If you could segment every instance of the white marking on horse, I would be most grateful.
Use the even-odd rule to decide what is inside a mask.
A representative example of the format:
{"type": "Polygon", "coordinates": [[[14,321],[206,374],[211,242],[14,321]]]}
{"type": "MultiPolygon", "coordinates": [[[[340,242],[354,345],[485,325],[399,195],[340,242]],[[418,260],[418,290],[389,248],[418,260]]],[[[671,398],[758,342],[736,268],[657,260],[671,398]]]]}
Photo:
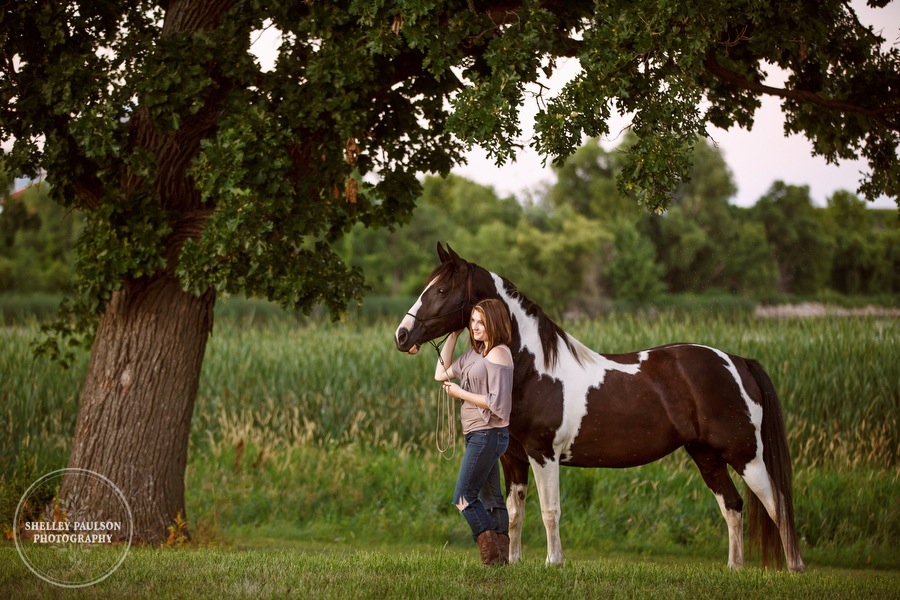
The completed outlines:
{"type": "Polygon", "coordinates": [[[525,510],[525,502],[527,490],[527,485],[519,483],[510,485],[510,490],[506,500],[507,509],[509,518],[509,535],[510,539],[509,558],[509,563],[514,563],[521,559],[522,553],[522,541],[521,536],[525,510]]]}
{"type": "Polygon", "coordinates": [[[727,525],[729,542],[729,551],[728,566],[733,570],[743,567],[744,562],[743,547],[742,515],[740,511],[726,508],[724,497],[719,494],[714,494],[727,525]]]}
{"type": "Polygon", "coordinates": [[[763,408],[761,404],[753,400],[745,388],[735,365],[729,356],[720,350],[699,344],[689,344],[707,349],[718,355],[725,363],[726,369],[730,372],[738,387],[742,398],[745,402],[750,417],[750,421],[754,428],[756,443],[756,456],[744,466],[743,472],[739,473],[753,493],[759,498],[775,524],[781,530],[782,524],[778,518],[775,494],[771,479],[764,461],[761,432],[763,415],[763,408]]]}
{"type": "MultiPolygon", "coordinates": [[[[535,356],[534,366],[539,376],[547,376],[562,382],[563,408],[562,422],[555,435],[553,447],[557,457],[568,457],[588,410],[587,399],[590,388],[599,388],[604,382],[607,372],[616,371],[635,376],[640,370],[641,364],[649,357],[649,351],[642,351],[638,356],[638,362],[634,364],[624,364],[613,361],[588,348],[579,341],[564,333],[574,346],[575,353],[571,352],[564,339],[557,338],[558,359],[555,365],[547,366],[537,325],[537,320],[527,314],[519,301],[507,294],[501,278],[491,272],[498,293],[507,305],[513,318],[519,326],[522,348],[535,356]],[[585,363],[595,368],[585,368],[585,363]]],[[[554,457],[543,457],[548,461],[554,457]]]]}
{"type": "Polygon", "coordinates": [[[549,460],[542,464],[533,458],[529,458],[537,488],[542,518],[546,533],[547,541],[547,551],[546,564],[559,565],[563,564],[563,556],[559,531],[559,524],[561,513],[559,482],[559,474],[560,464],[555,460],[549,460]]]}
{"type": "Polygon", "coordinates": [[[402,320],[395,332],[395,342],[398,342],[399,334],[401,329],[411,330],[415,323],[416,316],[423,303],[422,299],[427,290],[437,281],[435,279],[428,283],[416,301],[402,320]]]}

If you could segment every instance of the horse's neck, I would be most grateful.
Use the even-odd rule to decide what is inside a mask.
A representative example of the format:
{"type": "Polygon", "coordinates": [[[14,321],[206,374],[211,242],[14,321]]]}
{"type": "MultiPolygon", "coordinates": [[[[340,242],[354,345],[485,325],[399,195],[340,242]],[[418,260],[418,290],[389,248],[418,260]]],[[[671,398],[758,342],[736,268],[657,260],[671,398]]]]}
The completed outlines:
{"type": "Polygon", "coordinates": [[[539,305],[528,299],[518,289],[511,293],[506,287],[503,279],[493,273],[488,272],[493,280],[493,295],[504,303],[516,325],[513,329],[513,339],[510,344],[515,364],[523,363],[519,358],[525,353],[533,355],[535,368],[542,374],[552,374],[556,373],[561,361],[572,360],[583,367],[597,359],[598,354],[569,334],[547,317],[539,305]]]}
{"type": "MultiPolygon", "coordinates": [[[[551,327],[553,339],[542,339],[541,332],[542,321],[548,319],[540,307],[529,300],[517,290],[513,293],[507,290],[503,279],[491,272],[495,295],[506,305],[511,318],[515,324],[513,328],[513,338],[510,345],[515,364],[522,363],[519,359],[522,354],[527,352],[535,357],[535,366],[543,372],[556,361],[556,357],[565,343],[556,332],[556,326],[551,327]],[[547,360],[547,353],[552,355],[551,360],[547,360]]],[[[549,323],[544,323],[546,330],[549,323]]]]}

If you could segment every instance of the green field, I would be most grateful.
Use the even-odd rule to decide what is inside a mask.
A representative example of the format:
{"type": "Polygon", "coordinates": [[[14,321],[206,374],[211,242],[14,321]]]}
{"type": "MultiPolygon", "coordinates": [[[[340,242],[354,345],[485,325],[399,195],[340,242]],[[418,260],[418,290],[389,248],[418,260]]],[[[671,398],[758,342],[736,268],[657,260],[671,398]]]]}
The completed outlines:
{"type": "MultiPolygon", "coordinates": [[[[781,395],[794,462],[797,524],[809,573],[796,578],[752,568],[737,576],[726,571],[727,534],[716,503],[683,451],[656,463],[628,470],[562,470],[562,541],[568,564],[561,570],[543,569],[544,537],[535,491],[530,488],[524,529],[525,563],[498,574],[481,571],[464,522],[450,502],[459,456],[448,462],[435,450],[436,386],[433,380],[433,350],[414,357],[399,354],[392,344],[393,323],[312,324],[288,317],[251,324],[236,318],[219,319],[209,345],[194,417],[187,477],[187,521],[194,540],[181,550],[134,550],[118,573],[95,588],[142,593],[170,584],[174,596],[193,597],[187,581],[201,582],[203,594],[281,595],[283,589],[318,589],[321,596],[385,596],[383,585],[429,597],[513,595],[515,578],[522,576],[536,597],[554,585],[574,597],[639,596],[724,597],[720,592],[733,587],[746,597],[835,597],[828,590],[843,590],[839,597],[881,597],[900,588],[900,424],[900,321],[894,318],[759,320],[742,312],[721,316],[664,312],[650,315],[623,315],[565,325],[580,340],[604,352],[620,352],[676,341],[696,341],[762,361],[781,395]]],[[[23,490],[40,475],[66,465],[86,355],[68,371],[30,357],[29,345],[38,328],[18,326],[0,332],[0,369],[4,383],[0,405],[0,510],[7,525],[23,490]]],[[[23,593],[37,593],[47,585],[28,574],[10,543],[0,545],[3,582],[18,581],[23,593]]]]}

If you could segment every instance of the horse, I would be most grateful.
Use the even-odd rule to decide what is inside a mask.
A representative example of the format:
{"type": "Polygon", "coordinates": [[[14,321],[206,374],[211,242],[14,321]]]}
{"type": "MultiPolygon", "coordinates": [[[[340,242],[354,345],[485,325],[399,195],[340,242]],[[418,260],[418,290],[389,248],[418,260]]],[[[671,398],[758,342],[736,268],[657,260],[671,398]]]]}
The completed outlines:
{"type": "Polygon", "coordinates": [[[509,517],[510,563],[522,557],[521,535],[530,466],[534,475],[547,541],[546,565],[563,564],[559,527],[561,512],[559,486],[560,466],[626,468],[654,462],[683,447],[691,457],[717,502],[728,529],[728,566],[734,570],[744,566],[743,501],[727,471],[728,465],[740,475],[752,493],[748,494],[748,543],[759,550],[764,566],[773,561],[796,573],[804,570],[794,522],[791,462],[779,398],[769,377],[759,362],[694,343],[675,343],[624,354],[598,354],[567,333],[509,281],[461,257],[450,248],[436,245],[440,263],[432,272],[423,291],[396,329],[394,342],[399,351],[415,355],[423,344],[467,327],[473,305],[484,298],[497,298],[505,304],[511,317],[514,376],[509,448],[501,458],[509,517]]]}

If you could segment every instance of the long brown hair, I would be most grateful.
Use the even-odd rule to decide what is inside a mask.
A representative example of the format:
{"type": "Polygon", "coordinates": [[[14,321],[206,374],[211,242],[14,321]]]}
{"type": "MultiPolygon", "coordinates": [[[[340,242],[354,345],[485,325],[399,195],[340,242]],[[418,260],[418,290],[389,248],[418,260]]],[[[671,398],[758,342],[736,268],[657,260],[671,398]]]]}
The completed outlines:
{"type": "Polygon", "coordinates": [[[471,327],[471,318],[469,325],[470,339],[474,348],[485,357],[493,347],[503,344],[508,345],[511,341],[511,323],[507,307],[498,299],[487,299],[479,302],[473,308],[473,312],[477,311],[483,319],[486,339],[484,343],[475,341],[471,327]]]}

